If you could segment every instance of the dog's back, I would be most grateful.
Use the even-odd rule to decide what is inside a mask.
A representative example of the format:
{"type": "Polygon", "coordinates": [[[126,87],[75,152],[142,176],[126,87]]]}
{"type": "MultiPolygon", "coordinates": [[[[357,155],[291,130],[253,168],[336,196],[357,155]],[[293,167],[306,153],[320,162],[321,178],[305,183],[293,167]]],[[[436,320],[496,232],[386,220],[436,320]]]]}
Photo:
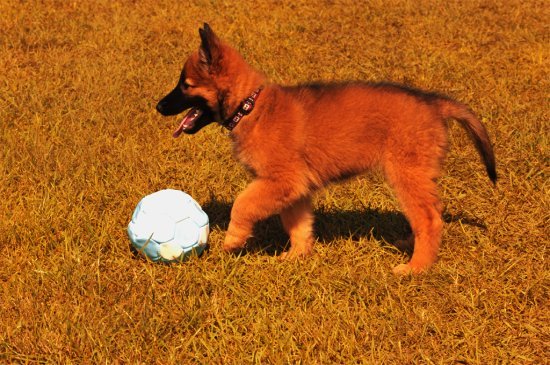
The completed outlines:
{"type": "Polygon", "coordinates": [[[398,158],[408,166],[430,166],[439,162],[446,146],[446,127],[442,117],[438,111],[435,101],[444,98],[437,95],[400,87],[390,84],[373,84],[353,82],[332,84],[310,84],[279,88],[283,95],[276,98],[281,101],[276,103],[273,109],[268,128],[274,129],[274,125],[286,131],[285,149],[295,149],[291,155],[302,156],[313,175],[315,186],[369,169],[379,167],[383,168],[388,161],[398,158]],[[292,131],[300,129],[296,141],[292,131]]]}

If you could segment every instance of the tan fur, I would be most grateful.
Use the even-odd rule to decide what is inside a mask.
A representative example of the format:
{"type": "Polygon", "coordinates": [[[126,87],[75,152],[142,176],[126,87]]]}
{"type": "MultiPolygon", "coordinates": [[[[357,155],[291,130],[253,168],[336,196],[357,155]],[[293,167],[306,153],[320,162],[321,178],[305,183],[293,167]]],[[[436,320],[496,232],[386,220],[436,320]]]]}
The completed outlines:
{"type": "Polygon", "coordinates": [[[186,91],[188,95],[202,95],[221,116],[236,110],[241,102],[257,88],[264,87],[251,114],[245,117],[231,133],[236,157],[251,170],[254,180],[235,200],[223,249],[230,252],[241,249],[252,232],[254,223],[280,213],[284,228],[290,236],[291,248],[281,256],[291,258],[309,255],[313,248],[313,215],[310,196],[328,183],[372,169],[381,169],[394,190],[405,215],[409,221],[414,235],[414,252],[409,263],[397,266],[393,271],[399,274],[423,272],[437,260],[442,228],[442,206],[438,195],[436,181],[441,172],[441,164],[447,147],[446,118],[453,117],[461,120],[472,134],[482,154],[489,150],[494,169],[494,157],[484,128],[465,106],[439,95],[412,90],[389,84],[354,83],[288,87],[268,83],[262,74],[251,68],[234,49],[223,43],[211,31],[209,45],[203,44],[200,50],[189,58],[184,69],[185,77],[193,83],[193,87],[186,91]],[[205,61],[205,47],[211,47],[212,59],[205,61]],[[223,105],[218,105],[221,93],[225,96],[223,105]]]}

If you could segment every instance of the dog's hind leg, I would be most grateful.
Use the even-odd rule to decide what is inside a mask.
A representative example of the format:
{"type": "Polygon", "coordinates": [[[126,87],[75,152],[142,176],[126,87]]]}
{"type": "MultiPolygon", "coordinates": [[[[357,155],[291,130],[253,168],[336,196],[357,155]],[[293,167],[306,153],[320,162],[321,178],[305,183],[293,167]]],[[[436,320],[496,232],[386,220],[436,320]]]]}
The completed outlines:
{"type": "Polygon", "coordinates": [[[300,199],[288,207],[282,210],[280,214],[281,220],[284,228],[290,237],[291,246],[289,250],[281,254],[281,259],[289,259],[307,256],[312,253],[313,245],[313,228],[314,216],[312,212],[311,198],[308,196],[300,199]]]}
{"type": "Polygon", "coordinates": [[[267,179],[257,179],[250,184],[237,198],[234,203],[231,213],[231,218],[223,246],[224,251],[236,251],[244,247],[246,241],[251,235],[255,223],[272,215],[279,213],[296,201],[306,192],[302,191],[297,191],[296,186],[291,183],[292,179],[281,179],[277,180],[267,179]]]}
{"type": "Polygon", "coordinates": [[[414,249],[411,260],[406,264],[397,265],[393,270],[394,274],[402,275],[410,273],[420,273],[426,271],[437,259],[440,244],[442,228],[442,206],[437,191],[437,186],[434,175],[429,173],[429,169],[416,169],[416,171],[407,169],[387,171],[388,178],[395,191],[400,204],[412,228],[414,239],[414,249]]]}

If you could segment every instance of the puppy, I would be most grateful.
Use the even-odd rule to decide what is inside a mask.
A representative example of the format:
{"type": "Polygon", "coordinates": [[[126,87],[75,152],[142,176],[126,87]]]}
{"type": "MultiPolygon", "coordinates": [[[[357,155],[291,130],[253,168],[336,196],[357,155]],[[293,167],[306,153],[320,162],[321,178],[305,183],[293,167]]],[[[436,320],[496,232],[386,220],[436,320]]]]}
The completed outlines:
{"type": "Polygon", "coordinates": [[[311,199],[313,193],[329,183],[373,169],[381,170],[393,188],[412,229],[414,248],[411,260],[394,268],[396,274],[420,273],[426,270],[436,261],[442,233],[442,205],[438,196],[436,181],[441,173],[441,164],[448,146],[446,120],[450,118],[457,120],[469,133],[492,181],[496,183],[495,157],[486,129],[468,107],[446,96],[389,83],[348,82],[344,83],[317,83],[295,86],[281,86],[268,82],[262,73],[249,66],[237,51],[218,38],[207,23],[199,32],[201,43],[199,49],[187,58],[176,87],[158,103],[157,110],[166,117],[188,110],[174,133],[177,138],[181,133],[192,134],[214,121],[227,128],[234,143],[234,154],[250,171],[255,180],[235,199],[223,247],[228,252],[243,248],[256,222],[278,213],[290,238],[290,249],[281,256],[285,258],[295,258],[310,255],[313,247],[313,217],[311,199]]]}

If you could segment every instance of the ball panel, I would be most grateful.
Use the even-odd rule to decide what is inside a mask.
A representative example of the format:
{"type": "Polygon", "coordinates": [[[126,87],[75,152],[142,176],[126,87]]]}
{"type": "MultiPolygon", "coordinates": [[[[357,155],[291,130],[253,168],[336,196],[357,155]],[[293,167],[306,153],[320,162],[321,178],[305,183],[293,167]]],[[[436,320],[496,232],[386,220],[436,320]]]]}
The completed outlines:
{"type": "Polygon", "coordinates": [[[197,203],[193,200],[191,202],[192,204],[187,205],[187,213],[190,218],[200,227],[201,227],[209,223],[208,217],[206,214],[197,203]]]}
{"type": "Polygon", "coordinates": [[[199,237],[199,227],[189,218],[182,221],[176,223],[175,236],[174,240],[184,249],[189,248],[197,244],[199,237]]]}
{"type": "Polygon", "coordinates": [[[170,261],[177,260],[182,255],[184,251],[182,247],[177,242],[173,241],[169,242],[167,242],[159,245],[159,253],[161,257],[165,260],[170,261]]]}
{"type": "Polygon", "coordinates": [[[180,191],[172,190],[166,190],[171,193],[167,194],[170,198],[170,202],[165,205],[165,210],[166,214],[170,215],[175,221],[180,221],[184,219],[188,218],[187,210],[187,206],[191,205],[192,198],[188,195],[180,191]]]}
{"type": "Polygon", "coordinates": [[[200,228],[199,240],[199,244],[202,245],[206,245],[209,233],[209,224],[207,224],[200,228]]]}
{"type": "Polygon", "coordinates": [[[140,252],[144,254],[153,261],[158,261],[160,258],[159,247],[158,243],[154,241],[151,237],[144,237],[138,236],[134,233],[135,225],[131,223],[129,224],[127,232],[132,245],[140,252]]]}
{"type": "Polygon", "coordinates": [[[131,222],[136,222],[140,214],[141,208],[141,202],[142,204],[141,200],[136,207],[132,215],[131,222]]]}
{"type": "Polygon", "coordinates": [[[140,238],[148,238],[152,236],[152,239],[158,242],[166,242],[171,240],[174,238],[175,228],[175,223],[170,216],[164,214],[147,211],[148,207],[142,208],[133,224],[133,231],[136,236],[140,238]]]}

